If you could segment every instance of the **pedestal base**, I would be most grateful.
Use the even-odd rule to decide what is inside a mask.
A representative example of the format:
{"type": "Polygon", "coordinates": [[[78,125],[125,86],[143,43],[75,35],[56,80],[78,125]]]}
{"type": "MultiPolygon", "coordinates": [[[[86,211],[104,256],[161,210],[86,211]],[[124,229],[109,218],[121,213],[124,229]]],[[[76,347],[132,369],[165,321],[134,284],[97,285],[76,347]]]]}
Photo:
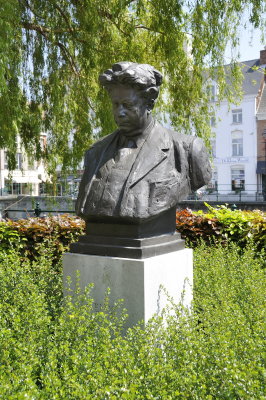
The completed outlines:
{"type": "Polygon", "coordinates": [[[110,288],[110,301],[111,305],[116,301],[120,299],[124,299],[124,306],[127,310],[129,316],[126,328],[133,326],[143,319],[146,323],[154,314],[159,314],[168,302],[167,296],[161,287],[161,285],[177,304],[183,298],[183,305],[190,306],[192,299],[193,267],[192,249],[184,249],[177,251],[144,259],[135,259],[90,255],[74,253],[66,253],[63,257],[63,272],[64,286],[66,289],[67,283],[67,277],[71,276],[71,288],[75,289],[77,272],[78,270],[81,291],[91,283],[94,283],[94,288],[91,293],[94,300],[94,306],[96,311],[100,309],[104,299],[107,288],[110,288]]]}
{"type": "Polygon", "coordinates": [[[180,233],[171,234],[144,238],[125,238],[113,236],[113,237],[108,236],[86,235],[80,237],[79,241],[70,245],[70,249],[71,253],[77,253],[93,255],[135,259],[141,259],[156,256],[167,253],[176,251],[185,248],[185,241],[180,238],[180,233]]]}
{"type": "Polygon", "coordinates": [[[91,220],[86,220],[86,235],[80,236],[78,242],[70,244],[70,252],[75,253],[122,258],[139,259],[147,258],[169,253],[185,248],[185,241],[181,239],[181,234],[176,232],[176,223],[175,219],[176,213],[175,207],[159,215],[146,221],[129,221],[110,217],[100,221],[98,216],[95,221],[91,220]]]}

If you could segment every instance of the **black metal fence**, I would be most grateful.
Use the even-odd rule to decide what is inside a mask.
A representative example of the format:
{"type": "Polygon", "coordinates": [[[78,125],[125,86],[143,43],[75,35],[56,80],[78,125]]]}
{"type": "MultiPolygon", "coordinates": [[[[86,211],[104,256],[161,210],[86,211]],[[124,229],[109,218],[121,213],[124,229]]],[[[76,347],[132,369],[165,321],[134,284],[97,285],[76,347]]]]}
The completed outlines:
{"type": "Polygon", "coordinates": [[[257,202],[266,201],[266,187],[261,185],[247,184],[242,185],[236,188],[229,185],[225,185],[219,184],[218,186],[201,189],[195,192],[188,197],[188,200],[192,200],[217,201],[223,201],[227,202],[234,201],[252,201],[257,202]]]}

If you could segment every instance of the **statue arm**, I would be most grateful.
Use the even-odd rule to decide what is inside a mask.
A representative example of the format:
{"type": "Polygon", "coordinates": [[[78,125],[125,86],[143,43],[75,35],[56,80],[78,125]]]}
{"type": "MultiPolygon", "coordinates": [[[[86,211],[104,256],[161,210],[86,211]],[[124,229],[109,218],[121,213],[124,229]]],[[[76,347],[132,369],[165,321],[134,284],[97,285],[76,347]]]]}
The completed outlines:
{"type": "Polygon", "coordinates": [[[91,158],[93,146],[90,149],[85,152],[84,159],[84,170],[82,178],[79,187],[79,191],[75,207],[76,213],[79,216],[83,217],[83,208],[86,201],[90,181],[92,177],[91,169],[92,165],[92,156],[91,158]]]}
{"type": "Polygon", "coordinates": [[[176,155],[176,164],[177,170],[183,171],[183,180],[186,180],[188,187],[188,191],[192,192],[198,189],[207,184],[210,180],[212,175],[208,152],[202,139],[191,135],[187,135],[180,133],[170,131],[173,137],[175,145],[176,155]]]}
{"type": "Polygon", "coordinates": [[[92,147],[91,147],[85,152],[84,159],[84,170],[82,178],[79,187],[79,191],[76,203],[76,214],[84,218],[83,211],[90,189],[91,183],[94,175],[97,171],[100,162],[106,148],[109,142],[113,137],[115,133],[105,137],[94,143],[92,147]]]}
{"type": "Polygon", "coordinates": [[[89,162],[91,151],[91,149],[94,147],[92,147],[86,151],[84,157],[84,169],[89,166],[89,162]]]}
{"type": "Polygon", "coordinates": [[[194,191],[207,184],[210,180],[212,175],[210,162],[208,153],[206,148],[202,139],[193,137],[190,144],[189,159],[190,178],[191,186],[191,190],[194,191]]]}

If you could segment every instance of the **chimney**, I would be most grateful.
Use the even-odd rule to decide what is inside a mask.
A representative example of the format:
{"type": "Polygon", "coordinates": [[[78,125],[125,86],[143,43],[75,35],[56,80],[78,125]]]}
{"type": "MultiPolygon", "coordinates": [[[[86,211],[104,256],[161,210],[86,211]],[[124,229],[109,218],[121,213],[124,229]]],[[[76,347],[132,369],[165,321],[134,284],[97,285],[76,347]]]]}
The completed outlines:
{"type": "Polygon", "coordinates": [[[265,45],[264,50],[261,50],[260,53],[260,65],[265,65],[266,63],[266,47],[265,45]]]}

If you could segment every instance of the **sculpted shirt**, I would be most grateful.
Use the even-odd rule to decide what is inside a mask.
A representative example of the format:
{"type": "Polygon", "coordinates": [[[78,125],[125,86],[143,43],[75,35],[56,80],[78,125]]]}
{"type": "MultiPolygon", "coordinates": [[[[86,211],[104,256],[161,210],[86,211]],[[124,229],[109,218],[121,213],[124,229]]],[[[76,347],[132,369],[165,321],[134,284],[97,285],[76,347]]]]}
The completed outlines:
{"type": "Polygon", "coordinates": [[[133,137],[126,137],[119,132],[104,153],[100,168],[98,170],[92,182],[88,198],[89,210],[89,215],[93,216],[100,215],[110,215],[114,216],[119,215],[119,212],[124,189],[126,182],[126,177],[128,177],[137,156],[147,137],[151,131],[154,125],[154,121],[152,121],[145,131],[138,135],[133,137]]]}

